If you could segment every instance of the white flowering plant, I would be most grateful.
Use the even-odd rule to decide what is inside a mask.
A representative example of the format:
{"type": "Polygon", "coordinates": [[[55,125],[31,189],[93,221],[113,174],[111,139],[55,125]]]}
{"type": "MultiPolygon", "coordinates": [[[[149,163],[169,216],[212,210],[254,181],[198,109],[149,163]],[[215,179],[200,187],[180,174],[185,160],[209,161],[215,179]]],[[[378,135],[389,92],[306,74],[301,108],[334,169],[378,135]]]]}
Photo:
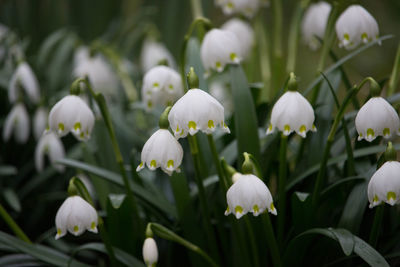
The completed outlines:
{"type": "Polygon", "coordinates": [[[36,1],[5,2],[0,13],[0,87],[0,127],[2,132],[0,142],[0,266],[276,266],[398,266],[400,257],[397,239],[400,234],[400,164],[396,153],[400,148],[400,82],[400,42],[396,30],[400,25],[400,7],[395,1],[295,0],[243,0],[95,1],[36,1]]]}

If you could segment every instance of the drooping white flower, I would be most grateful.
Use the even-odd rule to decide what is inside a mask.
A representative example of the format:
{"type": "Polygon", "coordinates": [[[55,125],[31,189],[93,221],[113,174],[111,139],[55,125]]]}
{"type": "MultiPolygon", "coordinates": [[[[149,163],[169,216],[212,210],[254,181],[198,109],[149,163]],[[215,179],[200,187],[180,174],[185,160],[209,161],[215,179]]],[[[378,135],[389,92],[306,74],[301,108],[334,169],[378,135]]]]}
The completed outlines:
{"type": "Polygon", "coordinates": [[[254,16],[254,15],[257,11],[260,5],[260,0],[216,0],[216,5],[220,6],[222,9],[223,13],[227,15],[236,14],[242,14],[250,18],[254,16]]]}
{"type": "Polygon", "coordinates": [[[144,146],[142,150],[141,157],[141,162],[136,171],[142,170],[146,165],[150,170],[154,170],[159,167],[166,173],[170,176],[174,170],[175,171],[180,172],[179,166],[181,165],[183,154],[183,150],[181,146],[170,132],[166,129],[159,129],[148,139],[144,146]]]}
{"type": "Polygon", "coordinates": [[[17,67],[10,80],[9,84],[8,93],[10,103],[15,103],[21,96],[23,88],[25,93],[31,101],[35,104],[39,102],[40,98],[40,94],[39,85],[37,79],[30,66],[25,62],[21,62],[17,67]]]}
{"type": "Polygon", "coordinates": [[[61,206],[57,212],[56,216],[55,221],[57,232],[55,238],[56,240],[64,236],[67,232],[67,231],[76,236],[80,235],[86,230],[94,233],[98,233],[97,226],[98,222],[98,218],[96,210],[87,202],[79,196],[71,196],[66,199],[61,206]]]}
{"type": "Polygon", "coordinates": [[[39,140],[35,150],[35,165],[38,172],[43,171],[44,167],[44,158],[46,153],[53,167],[60,172],[62,172],[65,170],[65,166],[55,163],[59,160],[65,158],[65,151],[62,142],[56,134],[52,132],[49,132],[42,135],[39,140]]]}
{"type": "Polygon", "coordinates": [[[147,39],[144,43],[143,46],[141,53],[140,58],[141,67],[143,72],[147,72],[148,71],[152,68],[156,66],[160,63],[160,61],[166,60],[168,64],[171,68],[176,68],[176,64],[171,54],[165,46],[164,44],[156,42],[152,40],[147,39]]]}
{"type": "Polygon", "coordinates": [[[359,134],[358,139],[359,141],[364,139],[370,142],[374,140],[378,136],[382,136],[385,138],[390,138],[394,133],[400,135],[400,122],[398,114],[395,110],[384,98],[380,97],[372,97],[362,106],[356,116],[355,120],[355,124],[358,134],[359,134]]]}
{"type": "Polygon", "coordinates": [[[372,208],[384,202],[393,206],[394,205],[400,203],[400,162],[394,161],[387,161],[373,174],[368,185],[368,198],[370,203],[369,207],[372,208]]]}
{"type": "Polygon", "coordinates": [[[233,112],[233,100],[232,95],[230,91],[230,88],[222,81],[214,81],[209,83],[209,91],[212,96],[221,103],[224,108],[224,111],[225,115],[229,117],[233,112]]]}
{"type": "Polygon", "coordinates": [[[118,81],[116,76],[105,59],[101,54],[96,54],[91,56],[88,47],[80,47],[75,54],[74,61],[73,76],[76,78],[81,78],[87,76],[92,85],[94,91],[103,93],[105,95],[115,95],[117,91],[118,87],[118,81]]]}
{"type": "Polygon", "coordinates": [[[47,109],[43,107],[39,107],[36,111],[33,118],[33,130],[35,139],[37,140],[41,137],[47,126],[48,114],[48,113],[47,109]]]}
{"type": "Polygon", "coordinates": [[[222,73],[227,63],[236,64],[240,63],[242,56],[242,52],[241,47],[237,38],[235,34],[227,30],[213,29],[206,34],[203,40],[201,47],[201,59],[204,67],[206,71],[215,70],[222,73]]]}
{"type": "Polygon", "coordinates": [[[168,116],[170,124],[176,138],[183,138],[187,136],[187,134],[194,135],[200,130],[207,134],[210,134],[215,131],[217,125],[219,124],[220,126],[225,132],[230,133],[230,130],[224,122],[224,108],[216,99],[201,89],[190,89],[185,95],[178,100],[172,108],[168,116]]]}
{"type": "Polygon", "coordinates": [[[3,140],[7,142],[10,138],[12,133],[14,132],[15,139],[18,143],[22,144],[26,143],[29,137],[30,129],[30,121],[29,116],[25,107],[22,103],[16,103],[10,112],[7,116],[5,120],[3,131],[3,140]]]}
{"type": "Polygon", "coordinates": [[[82,141],[86,141],[90,138],[91,132],[94,125],[94,115],[92,111],[84,101],[79,97],[75,95],[68,95],[56,103],[51,110],[49,116],[49,126],[51,130],[57,133],[61,137],[66,135],[71,131],[77,139],[82,141]]]}
{"type": "Polygon", "coordinates": [[[240,177],[236,177],[236,182],[231,186],[227,192],[227,198],[228,206],[225,215],[234,214],[238,220],[240,218],[244,215],[249,212],[253,213],[254,216],[257,216],[267,210],[272,214],[277,215],[276,209],[273,203],[273,199],[270,192],[268,188],[261,179],[256,176],[252,174],[240,174],[239,173],[240,177]]]}
{"type": "Polygon", "coordinates": [[[152,109],[154,106],[160,106],[165,107],[174,103],[178,98],[182,96],[184,92],[182,80],[178,72],[171,68],[166,66],[156,66],[149,70],[145,75],[143,79],[142,94],[143,101],[148,109],[152,109]]]}
{"type": "Polygon", "coordinates": [[[158,260],[158,249],[156,243],[154,239],[150,237],[149,237],[145,239],[143,246],[142,252],[144,261],[147,267],[154,267],[158,260]]]}
{"type": "Polygon", "coordinates": [[[313,124],[315,118],[313,109],[309,102],[299,92],[295,91],[288,91],[280,97],[273,107],[271,115],[271,119],[270,124],[267,130],[267,134],[274,133],[275,127],[282,131],[284,135],[288,136],[294,131],[305,139],[307,131],[317,131],[313,124]]]}
{"type": "Polygon", "coordinates": [[[324,37],[326,26],[329,16],[331,9],[331,4],[322,1],[317,3],[311,4],[305,12],[302,22],[301,26],[303,38],[304,42],[311,48],[309,49],[315,50],[320,47],[320,41],[317,39],[323,39],[324,37]]]}
{"type": "Polygon", "coordinates": [[[374,40],[378,38],[379,34],[378,24],[372,15],[365,9],[359,5],[351,5],[341,14],[337,20],[336,25],[336,30],[337,36],[340,42],[338,46],[348,49],[352,49],[356,47],[360,44],[369,42],[374,40]]]}
{"type": "Polygon", "coordinates": [[[239,41],[239,43],[241,50],[241,54],[243,58],[247,58],[249,55],[252,48],[254,44],[254,31],[250,24],[240,19],[236,18],[232,18],[221,26],[221,29],[229,31],[235,34],[235,35],[239,41]]]}

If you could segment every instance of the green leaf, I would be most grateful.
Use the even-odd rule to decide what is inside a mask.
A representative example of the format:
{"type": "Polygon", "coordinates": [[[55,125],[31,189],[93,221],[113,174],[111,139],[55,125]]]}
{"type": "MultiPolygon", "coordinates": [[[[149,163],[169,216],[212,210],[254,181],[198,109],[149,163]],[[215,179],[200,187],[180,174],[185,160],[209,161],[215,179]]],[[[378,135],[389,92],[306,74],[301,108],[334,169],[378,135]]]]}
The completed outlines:
{"type": "Polygon", "coordinates": [[[124,194],[110,194],[108,197],[111,204],[114,209],[119,209],[126,197],[126,195],[124,194]]]}
{"type": "MultiPolygon", "coordinates": [[[[171,216],[176,218],[177,214],[175,207],[168,202],[161,200],[156,196],[150,193],[140,185],[134,182],[130,181],[133,193],[139,200],[147,203],[161,211],[162,211],[169,217],[171,216]]],[[[64,165],[86,171],[93,174],[103,178],[114,183],[118,185],[123,186],[122,177],[118,174],[98,167],[81,162],[74,160],[65,158],[56,162],[64,165]]]]}
{"type": "MultiPolygon", "coordinates": [[[[126,265],[126,266],[145,267],[145,266],[142,261],[139,260],[131,255],[120,249],[114,247],[113,249],[115,254],[116,259],[120,262],[126,265]]],[[[78,251],[87,250],[91,250],[101,252],[107,254],[106,248],[105,248],[104,244],[100,243],[89,243],[83,245],[76,248],[74,254],[80,252],[78,251]]]]}
{"type": "Polygon", "coordinates": [[[3,193],[3,195],[5,199],[10,206],[11,207],[17,212],[20,212],[21,210],[21,205],[18,196],[15,192],[14,190],[10,189],[5,189],[3,193]]]}
{"type": "Polygon", "coordinates": [[[258,126],[255,106],[247,80],[242,68],[240,65],[230,65],[229,68],[231,77],[230,78],[232,93],[233,93],[235,129],[234,133],[237,139],[238,155],[243,155],[243,152],[247,152],[251,154],[260,162],[260,148],[258,132],[258,126]]]}
{"type": "Polygon", "coordinates": [[[0,168],[0,176],[5,176],[16,175],[18,173],[17,169],[13,166],[9,165],[1,165],[0,168]]]}
{"type": "Polygon", "coordinates": [[[46,38],[41,46],[39,51],[38,54],[38,63],[39,67],[44,67],[50,55],[54,49],[56,45],[58,45],[61,40],[65,35],[68,32],[64,29],[60,29],[52,33],[46,38]]]}
{"type": "Polygon", "coordinates": [[[90,266],[83,263],[73,260],[68,264],[69,258],[70,257],[53,249],[42,245],[36,244],[29,244],[6,233],[0,231],[0,243],[11,247],[19,251],[27,254],[48,264],[56,266],[72,266],[76,267],[81,266],[90,266]]]}
{"type": "Polygon", "coordinates": [[[323,235],[337,241],[340,245],[345,255],[349,256],[353,252],[363,259],[367,263],[371,266],[389,267],[389,265],[383,256],[367,243],[365,241],[354,235],[346,229],[320,228],[314,228],[302,233],[293,239],[289,245],[288,251],[290,252],[289,249],[294,247],[294,243],[299,241],[302,238],[307,235],[314,234],[318,234],[323,235]]]}

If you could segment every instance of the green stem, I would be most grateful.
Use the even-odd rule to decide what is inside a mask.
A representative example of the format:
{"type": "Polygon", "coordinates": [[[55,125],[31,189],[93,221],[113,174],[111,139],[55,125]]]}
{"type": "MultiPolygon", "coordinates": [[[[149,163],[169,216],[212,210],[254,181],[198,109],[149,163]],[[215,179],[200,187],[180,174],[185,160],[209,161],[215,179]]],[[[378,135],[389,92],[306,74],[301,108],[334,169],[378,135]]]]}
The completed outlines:
{"type": "Polygon", "coordinates": [[[294,12],[291,23],[290,28],[288,39],[288,51],[287,66],[286,71],[287,73],[294,72],[295,70],[297,56],[299,35],[300,26],[302,17],[305,9],[308,5],[310,0],[301,0],[303,1],[298,1],[298,3],[294,12]]]}
{"type": "Polygon", "coordinates": [[[203,14],[201,2],[200,0],[191,0],[191,7],[193,19],[196,19],[203,16],[203,14]]]}
{"type": "Polygon", "coordinates": [[[342,120],[346,108],[349,103],[355,94],[357,93],[364,83],[364,80],[359,87],[351,89],[344,100],[337,113],[333,124],[331,128],[329,133],[321,162],[320,168],[317,176],[313,192],[312,199],[312,206],[315,208],[319,200],[321,188],[325,177],[327,162],[330,154],[330,150],[332,146],[338,125],[342,120]]]}
{"type": "Polygon", "coordinates": [[[269,248],[269,250],[268,250],[271,255],[274,267],[281,267],[282,265],[278,246],[274,233],[272,225],[270,219],[269,214],[266,213],[261,215],[263,220],[264,228],[266,236],[266,240],[268,244],[269,248]]]}
{"type": "Polygon", "coordinates": [[[260,266],[259,260],[258,249],[254,235],[253,229],[250,223],[250,221],[248,217],[247,216],[244,218],[250,243],[251,249],[253,256],[253,263],[255,267],[260,266]]]}
{"type": "Polygon", "coordinates": [[[374,219],[370,235],[369,240],[369,244],[374,247],[376,247],[382,222],[383,221],[384,209],[384,205],[381,205],[376,208],[374,219]]]}
{"type": "Polygon", "coordinates": [[[278,218],[278,230],[277,232],[278,242],[281,248],[283,247],[284,239],[284,233],[286,209],[286,192],[285,188],[286,188],[287,165],[286,159],[287,149],[287,136],[282,134],[281,139],[279,159],[280,162],[279,167],[279,171],[278,194],[278,210],[279,214],[278,218]]]}
{"type": "Polygon", "coordinates": [[[275,90],[279,90],[279,86],[278,86],[281,82],[283,75],[283,64],[282,41],[282,36],[283,32],[282,27],[283,27],[282,8],[282,0],[272,0],[273,18],[274,19],[273,23],[274,27],[273,36],[274,43],[273,50],[273,70],[275,70],[274,81],[273,85],[275,90]]]}
{"type": "Polygon", "coordinates": [[[4,208],[0,202],[0,215],[7,224],[15,234],[17,237],[26,242],[30,244],[32,243],[31,241],[23,231],[14,220],[8,213],[4,208]]]}
{"type": "Polygon", "coordinates": [[[210,212],[208,208],[204,185],[203,184],[203,179],[201,173],[201,167],[199,155],[199,150],[197,140],[195,136],[188,136],[188,140],[192,157],[194,162],[195,172],[195,178],[198,189],[198,194],[200,205],[202,211],[203,217],[202,215],[204,227],[207,235],[208,243],[210,245],[210,249],[214,256],[218,256],[218,251],[217,251],[215,235],[213,230],[211,221],[210,212]]]}
{"type": "Polygon", "coordinates": [[[219,182],[225,194],[228,189],[228,184],[223,173],[222,166],[221,166],[219,157],[213,137],[210,133],[208,136],[207,134],[208,141],[212,155],[214,163],[215,164],[219,180],[219,182]]]}
{"type": "Polygon", "coordinates": [[[400,45],[399,43],[398,47],[394,64],[391,75],[388,88],[388,92],[387,95],[389,96],[393,95],[398,84],[400,71],[400,45]]]}

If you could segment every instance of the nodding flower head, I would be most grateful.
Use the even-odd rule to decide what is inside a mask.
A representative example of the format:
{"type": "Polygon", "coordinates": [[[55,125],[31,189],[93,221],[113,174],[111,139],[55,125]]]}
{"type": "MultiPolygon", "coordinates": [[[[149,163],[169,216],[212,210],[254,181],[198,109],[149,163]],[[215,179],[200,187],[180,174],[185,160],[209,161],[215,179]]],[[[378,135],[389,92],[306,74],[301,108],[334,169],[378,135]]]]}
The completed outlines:
{"type": "Polygon", "coordinates": [[[28,63],[22,61],[17,67],[10,80],[9,84],[8,93],[10,103],[14,103],[22,96],[22,92],[25,92],[26,95],[32,103],[38,103],[40,99],[40,93],[39,84],[36,77],[28,63]]]}
{"type": "Polygon", "coordinates": [[[221,27],[222,30],[226,30],[231,32],[234,33],[237,38],[239,42],[238,42],[241,49],[241,55],[242,55],[244,59],[248,57],[254,45],[254,31],[250,24],[240,19],[236,18],[233,18],[228,21],[224,23],[221,27]]]}
{"type": "Polygon", "coordinates": [[[303,38],[304,42],[311,48],[309,49],[315,50],[320,47],[320,42],[318,38],[322,40],[324,37],[326,26],[331,9],[331,5],[326,2],[321,2],[311,4],[305,13],[302,22],[301,26],[303,38]]]}
{"type": "Polygon", "coordinates": [[[147,267],[154,267],[156,264],[158,260],[158,250],[157,245],[155,241],[152,237],[147,237],[144,242],[142,252],[144,261],[147,267]]]}
{"type": "Polygon", "coordinates": [[[148,71],[152,68],[158,65],[162,61],[166,61],[168,65],[172,68],[176,69],[176,64],[171,54],[165,46],[164,44],[148,39],[143,43],[142,51],[141,49],[140,61],[142,70],[144,72],[148,71]]]}
{"type": "Polygon", "coordinates": [[[50,161],[54,168],[60,172],[62,172],[65,170],[65,166],[57,164],[56,163],[59,159],[63,159],[65,156],[65,152],[64,147],[61,141],[57,135],[53,132],[49,132],[41,135],[35,150],[35,166],[38,172],[43,171],[44,167],[44,158],[46,154],[47,154],[50,161]]]}
{"type": "Polygon", "coordinates": [[[15,139],[17,143],[23,144],[27,142],[29,137],[30,129],[30,121],[28,113],[25,107],[22,103],[19,103],[14,105],[14,106],[10,112],[7,116],[4,123],[3,134],[3,140],[7,142],[10,138],[12,133],[14,132],[15,139]]]}

